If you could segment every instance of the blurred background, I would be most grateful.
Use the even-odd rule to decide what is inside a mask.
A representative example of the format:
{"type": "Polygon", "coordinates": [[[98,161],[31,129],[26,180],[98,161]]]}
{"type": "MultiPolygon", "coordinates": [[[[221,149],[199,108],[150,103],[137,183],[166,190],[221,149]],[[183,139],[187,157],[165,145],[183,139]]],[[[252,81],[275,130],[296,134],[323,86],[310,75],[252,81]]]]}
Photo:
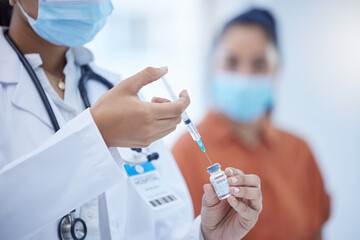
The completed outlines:
{"type": "MultiPolygon", "coordinates": [[[[88,47],[94,51],[97,64],[120,74],[125,78],[132,75],[148,66],[169,66],[167,78],[176,92],[187,88],[192,100],[188,113],[194,122],[199,122],[204,116],[207,101],[205,92],[206,68],[208,61],[208,53],[213,39],[224,22],[236,14],[253,6],[265,7],[272,11],[277,18],[281,57],[281,69],[277,86],[276,108],[273,117],[276,125],[305,139],[312,148],[322,172],[328,192],[331,196],[332,206],[331,216],[323,230],[323,239],[360,239],[360,86],[360,0],[321,0],[313,1],[261,0],[257,1],[243,0],[188,0],[176,1],[154,0],[115,0],[114,5],[115,9],[105,28],[88,47]]],[[[154,96],[168,97],[164,88],[157,83],[143,89],[147,100],[154,96]]],[[[175,132],[164,139],[170,148],[179,136],[185,132],[185,128],[182,124],[175,132]]]]}

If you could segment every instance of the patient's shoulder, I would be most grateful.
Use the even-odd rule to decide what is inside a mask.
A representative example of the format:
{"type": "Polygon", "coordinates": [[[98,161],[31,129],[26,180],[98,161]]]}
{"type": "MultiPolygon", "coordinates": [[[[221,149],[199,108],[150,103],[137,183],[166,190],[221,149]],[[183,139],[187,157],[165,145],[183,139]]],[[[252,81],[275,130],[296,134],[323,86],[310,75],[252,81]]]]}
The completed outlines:
{"type": "Polygon", "coordinates": [[[300,134],[290,130],[286,130],[278,127],[273,127],[277,137],[276,138],[278,142],[279,145],[289,149],[287,150],[295,150],[300,151],[307,154],[312,154],[311,148],[310,147],[306,140],[300,134]]]}

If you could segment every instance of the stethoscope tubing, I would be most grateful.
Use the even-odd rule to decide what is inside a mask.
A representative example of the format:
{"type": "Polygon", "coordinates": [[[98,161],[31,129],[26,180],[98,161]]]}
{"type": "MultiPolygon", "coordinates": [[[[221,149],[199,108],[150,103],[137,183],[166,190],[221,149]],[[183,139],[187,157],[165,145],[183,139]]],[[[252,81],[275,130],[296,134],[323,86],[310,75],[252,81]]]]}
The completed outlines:
{"type": "MultiPolygon", "coordinates": [[[[36,88],[39,95],[43,103],[51,122],[54,130],[56,133],[60,128],[60,127],[54,112],[39,79],[36,74],[32,67],[25,57],[21,52],[18,47],[12,40],[8,34],[8,30],[5,30],[4,35],[9,44],[13,49],[17,55],[25,69],[29,75],[36,88]]],[[[110,89],[114,86],[113,84],[101,76],[97,74],[87,65],[83,65],[81,68],[81,76],[78,87],[84,104],[87,109],[91,106],[88,97],[86,86],[87,81],[91,79],[96,80],[104,84],[110,89]]],[[[75,221],[71,222],[70,231],[73,239],[78,239],[74,232],[75,225],[78,221],[84,227],[85,235],[80,239],[85,239],[87,231],[86,224],[84,220],[80,218],[76,218],[75,221]]],[[[76,211],[74,209],[72,212],[62,218],[59,224],[59,238],[64,240],[62,232],[69,229],[63,229],[61,223],[72,213],[76,211]]]]}
{"type": "MultiPolygon", "coordinates": [[[[9,44],[13,49],[19,58],[22,64],[29,75],[36,88],[39,95],[43,103],[49,117],[54,130],[56,133],[60,128],[60,127],[54,112],[48,99],[44,89],[42,86],[40,81],[32,67],[25,57],[21,52],[16,44],[12,40],[8,34],[8,30],[4,30],[4,35],[9,44]]],[[[91,106],[86,89],[86,85],[89,80],[95,80],[102,83],[110,89],[114,87],[112,83],[103,77],[93,71],[89,65],[81,65],[81,75],[78,86],[80,93],[81,97],[86,108],[92,107],[91,106]]],[[[159,153],[155,152],[147,156],[147,160],[150,161],[155,160],[159,158],[159,153]]],[[[61,234],[64,229],[61,228],[61,222],[72,213],[76,210],[73,210],[72,212],[62,218],[59,225],[59,236],[62,240],[62,234],[61,234]]],[[[80,222],[84,225],[85,233],[87,230],[86,223],[80,218],[75,219],[80,222]]],[[[141,153],[143,149],[137,148],[132,148],[132,150],[141,153]]],[[[73,231],[74,223],[72,223],[71,228],[73,231]]],[[[74,239],[76,238],[71,231],[74,239]]],[[[84,236],[82,239],[86,237],[86,232],[84,236]]]]}
{"type": "Polygon", "coordinates": [[[79,81],[78,87],[83,101],[86,108],[88,108],[91,106],[88,96],[86,88],[86,84],[88,80],[92,79],[102,83],[103,85],[107,86],[109,90],[114,87],[114,85],[103,77],[98,74],[97,74],[91,69],[89,65],[84,65],[82,66],[81,67],[81,77],[79,81]]]}
{"type": "MultiPolygon", "coordinates": [[[[21,52],[17,46],[12,40],[8,34],[8,30],[5,30],[4,35],[10,45],[16,53],[23,65],[29,75],[37,90],[47,112],[52,124],[56,133],[60,128],[60,127],[53,110],[39,79],[30,64],[21,52]]],[[[114,85],[103,77],[96,73],[91,69],[89,65],[81,65],[81,77],[79,81],[78,87],[80,92],[81,97],[86,108],[91,107],[86,88],[86,84],[90,79],[100,82],[106,86],[110,89],[114,87],[114,85]]]]}
{"type": "Polygon", "coordinates": [[[40,81],[37,76],[30,64],[26,59],[17,46],[12,40],[8,34],[8,30],[4,30],[4,35],[6,39],[17,55],[22,63],[25,69],[29,75],[36,88],[41,99],[47,112],[54,129],[56,133],[60,128],[59,124],[56,118],[55,114],[47,97],[45,91],[41,85],[40,81]]]}

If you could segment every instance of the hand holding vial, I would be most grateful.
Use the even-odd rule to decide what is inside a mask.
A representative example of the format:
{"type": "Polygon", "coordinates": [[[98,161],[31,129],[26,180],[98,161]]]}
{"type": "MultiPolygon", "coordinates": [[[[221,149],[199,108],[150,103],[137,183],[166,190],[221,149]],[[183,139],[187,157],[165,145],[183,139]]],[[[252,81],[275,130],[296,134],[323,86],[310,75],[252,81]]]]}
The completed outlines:
{"type": "Polygon", "coordinates": [[[224,171],[230,186],[230,195],[226,199],[219,196],[224,200],[220,200],[213,186],[214,184],[206,184],[203,186],[205,194],[203,195],[201,212],[202,230],[203,235],[206,240],[215,239],[241,239],[248,233],[255,224],[262,209],[262,195],[260,185],[260,180],[258,176],[244,173],[238,169],[234,168],[228,168],[224,171]]]}

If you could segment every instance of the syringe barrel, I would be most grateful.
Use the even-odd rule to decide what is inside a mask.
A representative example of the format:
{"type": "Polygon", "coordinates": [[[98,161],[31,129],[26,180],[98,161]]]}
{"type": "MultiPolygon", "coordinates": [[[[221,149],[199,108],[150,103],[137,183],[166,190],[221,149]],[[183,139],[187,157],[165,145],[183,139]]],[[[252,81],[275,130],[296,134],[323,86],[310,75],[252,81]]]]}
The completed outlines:
{"type": "Polygon", "coordinates": [[[184,111],[181,115],[181,117],[185,124],[187,123],[185,122],[188,122],[190,120],[188,116],[186,111],[184,111]]]}
{"type": "Polygon", "coordinates": [[[190,119],[186,120],[189,122],[185,122],[186,125],[190,134],[194,141],[198,141],[202,138],[201,137],[195,126],[191,121],[190,119]]]}
{"type": "MultiPolygon", "coordinates": [[[[201,139],[200,135],[197,130],[195,126],[191,121],[186,112],[184,111],[181,115],[181,117],[188,129],[188,130],[194,141],[199,142],[201,139]]],[[[173,102],[176,102],[178,98],[172,89],[170,85],[167,81],[165,77],[161,77],[162,81],[170,96],[173,102]]]]}

